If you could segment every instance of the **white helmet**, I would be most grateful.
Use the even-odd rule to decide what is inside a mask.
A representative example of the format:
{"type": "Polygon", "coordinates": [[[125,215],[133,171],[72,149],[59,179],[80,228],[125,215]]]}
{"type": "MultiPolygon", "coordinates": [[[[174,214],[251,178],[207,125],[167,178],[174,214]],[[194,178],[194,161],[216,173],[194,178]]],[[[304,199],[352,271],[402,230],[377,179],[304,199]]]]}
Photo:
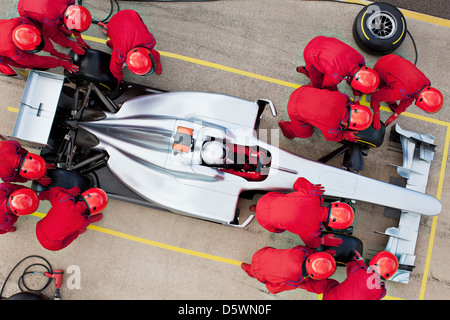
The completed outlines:
{"type": "Polygon", "coordinates": [[[208,141],[203,145],[201,155],[204,162],[209,165],[224,165],[228,154],[228,148],[222,143],[218,141],[208,141]]]}

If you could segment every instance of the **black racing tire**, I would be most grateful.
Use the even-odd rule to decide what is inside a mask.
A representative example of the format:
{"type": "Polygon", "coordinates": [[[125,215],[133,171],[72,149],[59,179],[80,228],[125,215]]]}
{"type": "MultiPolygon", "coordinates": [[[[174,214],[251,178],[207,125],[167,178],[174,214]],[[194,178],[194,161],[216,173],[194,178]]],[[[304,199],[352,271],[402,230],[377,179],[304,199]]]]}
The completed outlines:
{"type": "Polygon", "coordinates": [[[322,252],[328,250],[334,250],[335,252],[334,258],[337,266],[346,266],[347,263],[353,260],[354,255],[354,251],[357,251],[362,257],[363,253],[363,245],[362,241],[358,238],[354,236],[341,233],[335,232],[322,231],[320,236],[322,237],[329,234],[334,234],[338,238],[344,240],[340,245],[336,247],[321,245],[317,248],[316,247],[317,252],[322,252]]]}
{"type": "Polygon", "coordinates": [[[367,53],[374,55],[383,55],[391,53],[397,49],[402,43],[407,33],[407,28],[406,19],[399,9],[392,5],[382,2],[375,2],[364,7],[358,14],[353,23],[353,37],[358,47],[367,53]]]}
{"type": "Polygon", "coordinates": [[[82,86],[86,86],[90,83],[96,84],[99,89],[103,91],[113,91],[117,86],[117,80],[111,72],[110,69],[111,54],[99,50],[87,49],[83,55],[78,55],[71,51],[68,53],[72,58],[71,62],[79,67],[79,71],[75,73],[69,73],[66,69],[63,74],[71,81],[82,86]]]}

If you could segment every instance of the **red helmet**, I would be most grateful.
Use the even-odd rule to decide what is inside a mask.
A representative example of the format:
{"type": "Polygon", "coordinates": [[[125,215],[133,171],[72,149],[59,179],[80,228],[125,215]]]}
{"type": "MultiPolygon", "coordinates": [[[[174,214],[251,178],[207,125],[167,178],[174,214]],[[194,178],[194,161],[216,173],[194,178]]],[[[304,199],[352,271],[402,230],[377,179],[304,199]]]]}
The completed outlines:
{"type": "Polygon", "coordinates": [[[139,48],[134,48],[128,52],[126,59],[126,63],[129,70],[135,74],[140,75],[144,75],[150,72],[152,68],[152,62],[150,50],[142,47],[137,47],[139,48]]]}
{"type": "Polygon", "coordinates": [[[89,11],[85,7],[78,5],[71,5],[67,7],[67,8],[64,14],[64,25],[69,29],[74,30],[80,32],[86,31],[90,26],[92,21],[92,17],[89,11]]]}
{"type": "Polygon", "coordinates": [[[373,92],[378,88],[380,80],[378,74],[372,69],[366,66],[363,66],[352,76],[350,84],[353,88],[365,94],[369,94],[373,92]]]}
{"type": "Polygon", "coordinates": [[[99,188],[91,188],[81,194],[82,197],[86,204],[88,208],[89,214],[90,216],[97,214],[101,212],[107,207],[108,203],[108,197],[105,191],[99,188]]]}
{"type": "Polygon", "coordinates": [[[331,276],[335,271],[336,267],[336,263],[333,257],[329,253],[325,252],[319,252],[309,255],[306,259],[306,270],[308,274],[311,278],[316,280],[325,279],[331,276]]]}
{"type": "Polygon", "coordinates": [[[20,189],[13,192],[11,194],[8,198],[7,203],[12,213],[19,216],[26,215],[30,214],[35,212],[39,206],[39,199],[35,191],[31,189],[25,188],[24,189],[20,189]]]}
{"type": "Polygon", "coordinates": [[[358,131],[362,131],[368,128],[372,124],[373,116],[371,109],[365,106],[359,104],[359,102],[351,103],[349,113],[347,129],[358,131]]]}
{"type": "Polygon", "coordinates": [[[353,223],[354,215],[354,211],[351,206],[345,203],[341,202],[335,202],[331,204],[330,209],[329,218],[327,224],[330,228],[339,229],[345,229],[349,227],[353,223]]]}
{"type": "Polygon", "coordinates": [[[19,175],[27,179],[32,180],[36,180],[40,178],[45,175],[47,169],[47,165],[45,160],[41,156],[28,152],[25,156],[23,160],[19,169],[19,175]]]}
{"type": "Polygon", "coordinates": [[[443,105],[444,99],[442,93],[438,90],[432,87],[428,86],[423,89],[419,94],[416,100],[415,104],[421,109],[429,113],[434,113],[440,110],[443,105]]]}
{"type": "Polygon", "coordinates": [[[395,255],[388,251],[381,251],[374,256],[369,263],[369,264],[380,276],[386,280],[396,273],[397,269],[398,271],[399,264],[398,260],[395,255]]]}
{"type": "Polygon", "coordinates": [[[35,53],[40,51],[43,49],[45,42],[41,32],[33,25],[23,24],[18,26],[13,30],[12,35],[12,39],[14,44],[21,50],[26,51],[31,53],[35,53]]]}

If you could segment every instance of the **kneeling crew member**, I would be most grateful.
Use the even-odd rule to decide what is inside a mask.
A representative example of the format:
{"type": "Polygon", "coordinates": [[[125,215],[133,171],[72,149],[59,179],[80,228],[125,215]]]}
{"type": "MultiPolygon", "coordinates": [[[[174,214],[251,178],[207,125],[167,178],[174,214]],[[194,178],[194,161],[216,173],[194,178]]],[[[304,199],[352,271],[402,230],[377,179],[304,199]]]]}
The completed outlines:
{"type": "Polygon", "coordinates": [[[31,180],[35,180],[39,183],[45,186],[49,185],[51,183],[51,179],[46,175],[47,169],[53,168],[53,165],[48,165],[42,157],[36,154],[30,153],[17,142],[13,140],[7,141],[0,141],[0,178],[5,182],[17,182],[22,183],[31,180]]]}
{"type": "Polygon", "coordinates": [[[338,142],[344,139],[354,142],[358,139],[357,132],[367,129],[372,123],[373,116],[370,108],[360,105],[359,102],[352,101],[348,96],[337,91],[332,91],[324,89],[319,89],[308,86],[302,86],[294,91],[289,98],[287,109],[289,117],[291,121],[279,121],[279,125],[284,136],[290,140],[296,137],[305,138],[309,138],[314,132],[314,127],[318,128],[322,133],[327,141],[334,141],[338,142]]]}
{"type": "Polygon", "coordinates": [[[10,232],[15,232],[17,228],[13,225],[17,222],[19,216],[27,215],[35,212],[39,205],[39,199],[36,193],[31,189],[25,186],[8,183],[2,183],[0,186],[0,234],[4,234],[10,232]]]}
{"type": "Polygon", "coordinates": [[[355,49],[341,41],[335,38],[322,36],[319,36],[312,39],[305,48],[303,53],[306,66],[301,66],[297,67],[297,71],[304,74],[310,78],[312,87],[321,88],[337,91],[337,85],[344,80],[352,87],[354,96],[358,96],[362,93],[369,94],[377,89],[379,82],[379,78],[376,72],[372,69],[366,66],[364,57],[355,49]]]}
{"type": "Polygon", "coordinates": [[[154,37],[150,32],[139,14],[133,10],[121,10],[112,17],[107,25],[101,24],[105,28],[104,32],[111,38],[106,43],[112,50],[112,56],[110,66],[111,73],[117,78],[119,84],[123,78],[122,69],[125,63],[129,70],[135,74],[143,76],[149,73],[152,68],[152,57],[155,62],[155,73],[159,75],[162,73],[162,67],[160,61],[160,56],[159,52],[153,49],[156,45],[156,41],[154,37]]]}
{"type": "Polygon", "coordinates": [[[329,249],[328,252],[315,252],[317,251],[300,245],[290,249],[277,249],[270,247],[266,247],[259,250],[253,255],[251,264],[242,263],[241,268],[250,276],[265,284],[269,292],[276,294],[285,291],[297,289],[307,276],[317,280],[328,278],[333,274],[336,268],[336,263],[332,255],[335,252],[329,249]]]}
{"type": "Polygon", "coordinates": [[[316,248],[323,244],[326,246],[338,246],[342,243],[342,239],[337,238],[331,234],[321,237],[319,237],[324,225],[334,229],[346,229],[352,224],[354,217],[354,211],[348,204],[340,202],[334,202],[328,207],[322,205],[323,201],[322,196],[324,189],[322,185],[314,185],[304,178],[298,178],[294,184],[293,188],[295,192],[285,194],[280,192],[270,192],[261,197],[255,206],[251,206],[249,210],[256,210],[256,218],[260,225],[271,232],[280,233],[287,230],[299,236],[307,247],[316,248]]]}
{"type": "Polygon", "coordinates": [[[10,67],[15,67],[23,69],[33,69],[37,68],[44,69],[62,67],[71,73],[79,71],[79,67],[68,61],[70,57],[55,50],[52,43],[43,34],[29,19],[22,17],[0,20],[0,58],[1,72],[6,75],[14,75],[17,73],[10,67]],[[56,57],[42,56],[34,54],[42,50],[47,52],[56,57]]]}
{"type": "Polygon", "coordinates": [[[101,212],[107,207],[108,201],[107,195],[102,189],[96,188],[92,188],[84,192],[80,196],[80,189],[77,187],[71,189],[67,189],[56,187],[40,193],[41,200],[50,200],[52,207],[44,218],[37,223],[36,230],[36,235],[38,240],[45,249],[53,251],[57,251],[66,247],[76,239],[80,234],[84,233],[90,224],[101,220],[103,216],[101,212]]]}
{"type": "Polygon", "coordinates": [[[386,127],[390,124],[415,101],[415,105],[424,111],[430,113],[436,113],[442,108],[444,99],[442,93],[438,90],[432,87],[429,79],[413,64],[409,61],[401,57],[394,54],[390,54],[380,58],[375,65],[374,68],[379,75],[381,80],[379,89],[371,95],[371,100],[370,105],[374,112],[374,120],[373,125],[375,129],[380,129],[380,102],[386,102],[394,113],[388,119],[385,123],[386,127]],[[398,105],[396,101],[401,101],[398,105]]]}

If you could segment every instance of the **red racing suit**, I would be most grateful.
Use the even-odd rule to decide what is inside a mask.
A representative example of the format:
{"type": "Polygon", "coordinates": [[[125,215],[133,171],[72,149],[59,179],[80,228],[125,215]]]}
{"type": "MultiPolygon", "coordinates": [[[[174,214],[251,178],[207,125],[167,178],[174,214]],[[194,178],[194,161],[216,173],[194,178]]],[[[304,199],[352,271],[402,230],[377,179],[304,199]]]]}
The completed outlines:
{"type": "Polygon", "coordinates": [[[126,61],[127,52],[136,47],[144,47],[149,49],[157,65],[160,63],[160,56],[159,52],[153,49],[156,45],[156,41],[153,35],[149,31],[139,14],[133,10],[121,10],[111,18],[107,25],[107,32],[110,39],[107,43],[112,49],[112,56],[110,64],[110,69],[113,75],[117,78],[119,83],[123,77],[122,67],[126,61]]]}
{"type": "MultiPolygon", "coordinates": [[[[391,109],[395,112],[393,120],[410,106],[414,101],[422,89],[431,85],[430,81],[412,62],[394,54],[390,54],[380,58],[375,65],[374,69],[378,74],[380,78],[380,82],[379,89],[375,92],[371,94],[371,100],[370,105],[379,121],[380,102],[387,102],[391,109]],[[400,101],[397,107],[396,101],[400,101]]],[[[377,119],[373,119],[375,124],[377,119]]]]}
{"type": "MultiPolygon", "coordinates": [[[[60,66],[60,60],[54,57],[42,56],[24,51],[23,51],[16,47],[12,40],[12,31],[18,26],[24,24],[30,24],[36,26],[29,19],[22,17],[0,20],[0,63],[1,67],[0,71],[5,74],[16,74],[9,66],[25,69],[26,68],[55,68],[60,66]]],[[[58,52],[54,49],[53,44],[49,40],[44,37],[45,45],[43,51],[48,52],[53,55],[58,52]]]]}
{"type": "Polygon", "coordinates": [[[348,96],[337,91],[332,91],[324,89],[319,89],[308,86],[302,86],[294,91],[291,95],[288,102],[287,109],[288,115],[291,121],[288,125],[287,129],[294,137],[306,138],[310,137],[314,131],[314,127],[318,128],[322,133],[324,137],[327,141],[334,141],[338,142],[349,137],[349,132],[342,129],[340,123],[348,120],[349,109],[348,107],[351,101],[348,96]]]}
{"type": "Polygon", "coordinates": [[[59,187],[55,187],[40,193],[40,199],[45,200],[49,200],[52,206],[46,216],[36,224],[36,236],[41,245],[48,250],[57,251],[66,247],[76,239],[80,234],[84,233],[90,222],[90,217],[86,215],[87,207],[84,201],[78,201],[74,198],[75,192],[70,189],[66,189],[59,187]]]}
{"type": "Polygon", "coordinates": [[[0,178],[5,182],[16,182],[23,183],[29,180],[17,174],[17,171],[24,157],[28,152],[24,147],[23,149],[18,142],[11,140],[7,141],[0,141],[0,155],[1,153],[0,162],[0,178]]]}
{"type": "Polygon", "coordinates": [[[323,300],[381,300],[386,294],[385,283],[381,281],[380,276],[371,269],[366,266],[363,260],[348,262],[346,270],[347,274],[347,278],[341,283],[333,279],[315,280],[308,278],[301,284],[300,288],[319,294],[323,294],[323,300]]]}
{"type": "MultiPolygon", "coordinates": [[[[333,37],[317,36],[310,41],[306,46],[303,53],[307,71],[308,71],[312,86],[316,88],[323,88],[336,91],[339,83],[344,80],[350,81],[352,75],[358,71],[360,67],[365,66],[365,59],[358,51],[341,41],[333,37]]],[[[354,94],[359,94],[354,89],[354,94]]]]}
{"type": "Polygon", "coordinates": [[[79,32],[67,29],[64,24],[64,14],[68,6],[76,4],[74,0],[19,0],[18,5],[18,12],[21,17],[28,17],[34,24],[39,26],[43,31],[44,35],[63,47],[69,48],[72,41],[65,37],[72,34],[77,38],[81,36],[79,32]]]}
{"type": "Polygon", "coordinates": [[[280,233],[286,230],[295,234],[299,235],[302,240],[307,247],[316,248],[322,244],[322,238],[319,237],[323,227],[323,223],[328,221],[329,208],[322,206],[323,200],[321,194],[317,187],[304,178],[298,178],[294,184],[293,188],[295,192],[286,194],[279,192],[270,192],[261,197],[256,206],[256,218],[260,225],[271,232],[280,233]]]}
{"type": "Polygon", "coordinates": [[[8,232],[15,224],[19,217],[11,212],[7,204],[8,196],[13,192],[20,189],[24,189],[24,188],[28,189],[28,187],[20,185],[17,185],[9,183],[1,183],[0,186],[0,234],[4,234],[8,232]]]}
{"type": "Polygon", "coordinates": [[[277,249],[270,247],[266,247],[259,250],[253,255],[251,264],[242,263],[241,268],[250,276],[265,284],[268,291],[274,294],[284,291],[297,289],[304,279],[302,272],[303,264],[307,256],[316,252],[315,249],[311,249],[300,245],[290,249],[277,249]]]}

